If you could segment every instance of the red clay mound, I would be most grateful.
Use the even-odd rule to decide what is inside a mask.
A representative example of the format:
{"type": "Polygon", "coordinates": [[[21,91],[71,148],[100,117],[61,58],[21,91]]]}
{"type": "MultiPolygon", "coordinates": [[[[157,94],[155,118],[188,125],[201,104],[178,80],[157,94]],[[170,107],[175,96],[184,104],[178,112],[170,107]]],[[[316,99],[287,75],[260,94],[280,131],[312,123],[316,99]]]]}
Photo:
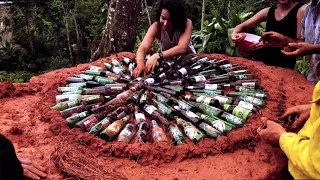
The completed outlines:
{"type": "MultiPolygon", "coordinates": [[[[27,156],[48,167],[48,179],[69,179],[73,176],[86,179],[214,179],[246,179],[275,178],[286,172],[287,159],[279,148],[273,148],[260,140],[255,130],[261,126],[260,117],[264,116],[274,120],[282,114],[286,108],[296,105],[306,103],[311,99],[312,91],[314,86],[306,81],[304,77],[291,70],[267,66],[262,63],[240,58],[233,58],[222,55],[201,55],[217,59],[228,58],[233,63],[247,66],[252,73],[261,80],[261,86],[270,93],[267,106],[259,115],[252,117],[244,127],[233,131],[225,137],[221,137],[217,140],[203,139],[196,145],[189,141],[184,145],[176,146],[164,144],[134,144],[108,143],[87,133],[83,133],[78,129],[69,129],[58,111],[49,109],[55,104],[55,97],[58,93],[56,87],[65,85],[65,79],[71,74],[79,73],[87,68],[89,64],[83,64],[73,68],[57,70],[32,78],[28,84],[16,84],[4,83],[0,84],[1,91],[0,102],[0,132],[7,136],[14,144],[19,155],[27,156]]],[[[129,53],[120,53],[113,56],[96,61],[90,64],[103,67],[103,62],[108,62],[113,57],[125,56],[133,58],[135,54],[129,53]]]]}

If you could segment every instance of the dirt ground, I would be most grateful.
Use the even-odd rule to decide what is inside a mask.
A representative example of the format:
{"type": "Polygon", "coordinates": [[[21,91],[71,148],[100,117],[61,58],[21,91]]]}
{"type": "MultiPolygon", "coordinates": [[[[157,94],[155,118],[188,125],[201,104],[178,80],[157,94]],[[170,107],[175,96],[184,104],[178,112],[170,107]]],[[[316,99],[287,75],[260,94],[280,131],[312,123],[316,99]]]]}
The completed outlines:
{"type": "MultiPolygon", "coordinates": [[[[49,109],[55,104],[55,97],[58,86],[64,86],[66,78],[71,74],[79,73],[87,68],[89,64],[83,64],[73,68],[61,69],[31,78],[30,83],[18,84],[12,84],[8,82],[0,84],[0,132],[9,138],[14,144],[18,155],[30,158],[41,164],[47,168],[48,179],[151,179],[260,179],[281,178],[286,172],[287,159],[280,149],[268,145],[259,139],[256,129],[262,125],[260,120],[261,116],[276,120],[288,107],[310,102],[314,85],[307,82],[303,76],[291,70],[267,66],[260,62],[256,62],[241,58],[233,58],[222,55],[200,55],[218,59],[228,58],[231,62],[246,66],[261,81],[261,85],[269,94],[267,107],[262,109],[261,113],[249,119],[247,125],[242,128],[233,131],[225,137],[221,137],[217,140],[203,139],[196,145],[187,140],[187,144],[176,147],[172,145],[162,144],[132,144],[108,143],[87,133],[83,133],[78,129],[69,129],[58,111],[49,109]]],[[[129,53],[121,53],[90,63],[103,67],[102,63],[110,61],[112,57],[120,57],[124,55],[132,58],[135,54],[129,53]]]]}

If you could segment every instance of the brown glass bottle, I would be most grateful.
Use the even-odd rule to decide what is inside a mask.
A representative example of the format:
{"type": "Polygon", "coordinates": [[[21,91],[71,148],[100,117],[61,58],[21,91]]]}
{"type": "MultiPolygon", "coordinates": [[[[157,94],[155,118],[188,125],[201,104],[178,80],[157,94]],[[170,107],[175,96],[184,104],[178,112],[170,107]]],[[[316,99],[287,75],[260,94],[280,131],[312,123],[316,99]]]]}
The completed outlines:
{"type": "Polygon", "coordinates": [[[101,120],[103,120],[101,119],[106,116],[105,115],[104,113],[99,113],[101,114],[93,114],[75,124],[75,127],[81,128],[82,130],[86,132],[90,130],[93,126],[101,120]]]}

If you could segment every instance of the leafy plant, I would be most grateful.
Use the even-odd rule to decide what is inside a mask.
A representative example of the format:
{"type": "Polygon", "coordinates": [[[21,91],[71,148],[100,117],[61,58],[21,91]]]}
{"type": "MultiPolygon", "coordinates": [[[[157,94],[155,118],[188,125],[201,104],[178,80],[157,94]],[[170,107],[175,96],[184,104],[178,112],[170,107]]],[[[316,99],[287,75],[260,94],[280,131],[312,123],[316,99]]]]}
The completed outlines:
{"type": "Polygon", "coordinates": [[[309,64],[308,58],[309,57],[305,56],[301,58],[296,62],[295,71],[296,71],[306,77],[308,76],[309,64]]]}
{"type": "Polygon", "coordinates": [[[13,73],[8,73],[5,71],[0,71],[0,82],[11,81],[9,82],[16,83],[23,83],[28,82],[31,78],[31,77],[35,75],[35,74],[29,72],[23,71],[17,71],[13,73]]]}
{"type": "MultiPolygon", "coordinates": [[[[248,13],[233,14],[229,20],[222,18],[217,12],[211,22],[207,21],[204,22],[204,26],[202,30],[193,32],[192,37],[192,41],[197,52],[198,53],[221,53],[226,54],[230,56],[239,56],[239,50],[235,45],[230,39],[231,34],[235,26],[243,22],[253,15],[252,11],[248,13]]],[[[261,29],[258,31],[262,31],[261,29]]]]}
{"type": "Polygon", "coordinates": [[[25,50],[18,45],[14,45],[8,42],[7,41],[4,45],[0,46],[0,69],[5,71],[10,72],[19,69],[23,67],[23,61],[22,61],[25,55],[25,50]]]}

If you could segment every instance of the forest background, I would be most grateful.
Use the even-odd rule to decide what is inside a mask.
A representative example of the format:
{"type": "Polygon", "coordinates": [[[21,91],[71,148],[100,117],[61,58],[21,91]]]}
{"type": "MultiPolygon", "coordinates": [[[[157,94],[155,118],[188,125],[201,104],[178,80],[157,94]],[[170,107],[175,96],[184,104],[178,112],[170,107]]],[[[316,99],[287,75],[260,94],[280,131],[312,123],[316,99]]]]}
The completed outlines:
{"type": "MultiPolygon", "coordinates": [[[[17,0],[12,3],[9,8],[9,14],[3,18],[4,28],[0,28],[0,37],[10,31],[14,39],[10,42],[4,42],[0,47],[0,81],[27,82],[32,76],[57,69],[71,67],[82,63],[86,63],[101,57],[110,55],[122,51],[128,51],[135,52],[142,40],[150,24],[155,21],[155,12],[159,4],[159,0],[133,0],[129,1],[103,0],[49,0],[45,1],[37,0],[30,1],[26,0],[17,0]],[[130,33],[126,40],[130,39],[130,43],[122,42],[109,47],[111,40],[106,38],[119,32],[117,28],[108,26],[108,23],[121,21],[118,13],[111,13],[110,9],[128,12],[130,18],[125,18],[122,23],[114,23],[113,26],[124,26],[130,33]],[[118,9],[123,6],[127,7],[123,10],[118,9]],[[98,47],[103,53],[97,53],[98,47]],[[120,2],[124,4],[116,4],[120,2]]],[[[240,56],[238,49],[230,40],[230,35],[234,27],[250,17],[263,8],[276,4],[277,0],[184,0],[187,17],[193,21],[193,29],[192,42],[198,53],[218,53],[227,54],[231,56],[240,56]]],[[[296,71],[306,76],[308,68],[308,62],[305,57],[299,60],[296,66],[296,71]]],[[[256,27],[246,31],[260,35],[264,32],[265,26],[265,22],[256,27]]],[[[159,45],[154,43],[151,49],[155,52],[159,51],[159,45]]]]}

